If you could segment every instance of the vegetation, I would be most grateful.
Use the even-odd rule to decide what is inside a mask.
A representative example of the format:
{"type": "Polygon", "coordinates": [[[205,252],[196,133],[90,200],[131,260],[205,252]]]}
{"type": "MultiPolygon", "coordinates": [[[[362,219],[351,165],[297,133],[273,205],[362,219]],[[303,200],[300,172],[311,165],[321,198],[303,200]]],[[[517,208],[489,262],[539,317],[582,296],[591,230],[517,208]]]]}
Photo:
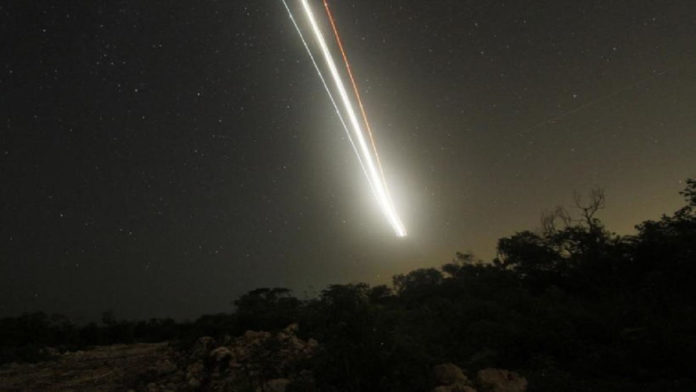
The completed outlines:
{"type": "Polygon", "coordinates": [[[529,379],[530,391],[696,391],[696,180],[687,180],[686,205],[671,215],[639,224],[637,235],[621,236],[608,232],[595,214],[603,207],[604,195],[595,190],[586,204],[577,198],[580,214],[576,220],[562,207],[544,216],[540,232],[524,231],[498,241],[498,256],[487,264],[467,254],[457,254],[454,260],[438,269],[421,269],[393,277],[393,287],[362,284],[333,285],[322,291],[319,297],[301,302],[285,289],[257,289],[236,300],[236,313],[205,316],[192,323],[176,323],[171,320],[152,320],[148,322],[124,322],[105,315],[102,325],[75,326],[63,317],[34,314],[0,320],[0,361],[40,359],[41,347],[52,346],[60,350],[96,344],[179,339],[185,341],[204,335],[236,335],[248,329],[278,330],[297,320],[302,337],[318,339],[322,347],[312,366],[321,391],[421,391],[430,389],[429,371],[435,363],[452,362],[470,371],[490,366],[518,370],[529,379]]]}

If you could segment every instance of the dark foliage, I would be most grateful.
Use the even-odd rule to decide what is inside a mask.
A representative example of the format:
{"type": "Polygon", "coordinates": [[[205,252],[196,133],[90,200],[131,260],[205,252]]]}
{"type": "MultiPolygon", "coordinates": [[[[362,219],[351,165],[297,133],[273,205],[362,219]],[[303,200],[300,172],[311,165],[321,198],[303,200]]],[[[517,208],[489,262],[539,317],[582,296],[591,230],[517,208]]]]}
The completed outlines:
{"type": "Polygon", "coordinates": [[[421,269],[393,277],[393,287],[358,284],[334,285],[323,290],[318,298],[300,302],[286,289],[256,289],[235,300],[236,313],[204,316],[192,323],[176,323],[171,320],[153,320],[146,322],[125,322],[105,313],[103,323],[77,327],[64,317],[38,313],[0,320],[0,361],[41,359],[46,353],[40,349],[49,345],[61,350],[95,344],[180,339],[186,341],[202,335],[236,335],[247,329],[277,330],[296,320],[300,325],[300,335],[317,339],[322,346],[312,365],[320,391],[424,391],[432,387],[428,372],[434,364],[451,361],[470,371],[492,366],[517,370],[529,378],[530,391],[696,391],[696,180],[688,180],[683,194],[687,204],[673,214],[639,224],[636,236],[618,236],[607,231],[595,215],[603,205],[603,194],[594,191],[588,204],[577,203],[581,216],[576,221],[562,208],[543,218],[542,232],[524,231],[498,241],[498,256],[490,263],[475,260],[471,255],[457,254],[454,260],[439,269],[421,269]]]}

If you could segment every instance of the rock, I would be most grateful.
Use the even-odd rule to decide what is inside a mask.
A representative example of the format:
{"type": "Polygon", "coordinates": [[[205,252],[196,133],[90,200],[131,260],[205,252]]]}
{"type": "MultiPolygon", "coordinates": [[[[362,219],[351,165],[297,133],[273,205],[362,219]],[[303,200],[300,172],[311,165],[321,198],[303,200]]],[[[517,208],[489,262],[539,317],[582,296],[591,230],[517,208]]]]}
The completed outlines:
{"type": "Polygon", "coordinates": [[[192,389],[196,389],[200,387],[201,385],[200,381],[197,379],[195,378],[191,378],[188,380],[188,384],[192,389]]]}
{"type": "Polygon", "coordinates": [[[477,374],[477,380],[481,387],[487,392],[524,392],[527,388],[527,380],[516,373],[511,371],[502,369],[489,368],[480,370],[477,374]]]}
{"type": "Polygon", "coordinates": [[[447,386],[456,384],[467,385],[471,385],[470,381],[459,367],[451,363],[447,363],[443,364],[437,365],[433,368],[433,373],[435,380],[438,385],[443,385],[447,386]]]}
{"type": "Polygon", "coordinates": [[[45,347],[41,349],[40,348],[40,353],[48,357],[55,357],[59,355],[60,355],[60,353],[56,348],[52,347],[45,347]]]}
{"type": "Polygon", "coordinates": [[[285,392],[286,389],[289,383],[290,385],[290,380],[283,378],[273,379],[266,382],[262,390],[265,392],[285,392]]]}
{"type": "Polygon", "coordinates": [[[434,392],[476,392],[476,390],[471,387],[471,382],[459,367],[451,363],[439,364],[433,368],[433,373],[436,383],[441,385],[432,390],[434,392]]]}
{"type": "Polygon", "coordinates": [[[215,349],[210,352],[210,356],[214,358],[218,362],[232,357],[232,353],[229,348],[223,346],[215,349]]]}
{"type": "Polygon", "coordinates": [[[168,359],[164,359],[156,362],[153,367],[155,373],[160,376],[165,375],[176,372],[177,368],[176,364],[172,362],[172,361],[168,359]]]}
{"type": "Polygon", "coordinates": [[[299,328],[298,324],[297,323],[293,323],[289,325],[283,331],[286,332],[286,333],[294,335],[298,332],[299,328]]]}
{"type": "Polygon", "coordinates": [[[186,374],[185,379],[186,377],[187,382],[191,388],[197,388],[201,385],[199,380],[202,378],[205,369],[203,363],[198,361],[188,365],[186,374]]]}
{"type": "Polygon", "coordinates": [[[199,358],[201,359],[207,357],[209,352],[212,350],[215,345],[215,339],[209,336],[205,336],[199,338],[194,345],[192,349],[191,356],[193,358],[199,358]]]}
{"type": "Polygon", "coordinates": [[[271,337],[271,333],[270,333],[266,331],[255,331],[249,330],[244,333],[243,338],[245,340],[249,343],[255,343],[266,340],[270,337],[271,337]]]}

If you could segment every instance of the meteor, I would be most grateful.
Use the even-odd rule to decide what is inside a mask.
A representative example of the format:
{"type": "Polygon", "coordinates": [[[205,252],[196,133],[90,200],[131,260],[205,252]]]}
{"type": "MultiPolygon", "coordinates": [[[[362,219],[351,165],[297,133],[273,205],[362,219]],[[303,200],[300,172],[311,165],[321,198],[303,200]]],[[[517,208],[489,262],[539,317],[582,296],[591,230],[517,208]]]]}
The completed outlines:
{"type": "MultiPolygon", "coordinates": [[[[406,237],[406,230],[397,213],[393,202],[389,194],[386,182],[378,169],[379,162],[376,156],[376,150],[371,150],[368,146],[364,132],[359,122],[340,74],[312,10],[307,0],[301,0],[301,3],[321,51],[352,128],[352,133],[357,143],[357,148],[354,148],[379,205],[397,236],[406,237]]],[[[294,20],[292,13],[283,0],[292,20],[311,57],[311,52],[294,20]]],[[[322,79],[321,73],[316,63],[314,64],[322,79]]],[[[340,111],[335,107],[341,118],[340,111]]],[[[325,83],[328,92],[328,87],[325,83]]]]}
{"type": "MultiPolygon", "coordinates": [[[[357,157],[363,172],[366,176],[369,176],[366,169],[356,145],[351,136],[351,134],[332,93],[310,49],[308,44],[287,3],[286,0],[281,0],[288,13],[289,17],[301,40],[319,77],[320,80],[335,110],[341,124],[344,129],[348,139],[357,157]]],[[[369,184],[372,188],[372,183],[369,184]]]]}
{"type": "Polygon", "coordinates": [[[343,58],[346,69],[353,88],[353,91],[355,95],[364,121],[365,127],[370,138],[377,164],[378,164],[383,181],[385,181],[382,165],[379,156],[372,130],[367,118],[366,112],[364,108],[357,84],[353,75],[347,55],[345,51],[334,19],[327,0],[323,0],[324,7],[330,22],[334,35],[343,58]]]}

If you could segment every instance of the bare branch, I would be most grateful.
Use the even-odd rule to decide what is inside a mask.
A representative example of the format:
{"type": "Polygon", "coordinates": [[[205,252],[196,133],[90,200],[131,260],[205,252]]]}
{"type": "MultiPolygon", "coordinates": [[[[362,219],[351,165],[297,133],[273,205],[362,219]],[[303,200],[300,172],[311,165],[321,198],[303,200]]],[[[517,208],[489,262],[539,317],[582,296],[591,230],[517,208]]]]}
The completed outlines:
{"type": "Polygon", "coordinates": [[[605,194],[603,189],[599,188],[594,188],[589,193],[589,200],[587,203],[583,203],[582,197],[578,192],[574,192],[574,198],[576,207],[581,210],[582,219],[590,228],[594,228],[596,225],[595,215],[597,212],[605,207],[605,194]]]}
{"type": "Polygon", "coordinates": [[[542,231],[546,236],[551,235],[559,230],[559,224],[566,228],[572,225],[572,219],[570,215],[566,209],[561,206],[557,206],[553,211],[547,212],[542,213],[541,219],[542,231]]]}

